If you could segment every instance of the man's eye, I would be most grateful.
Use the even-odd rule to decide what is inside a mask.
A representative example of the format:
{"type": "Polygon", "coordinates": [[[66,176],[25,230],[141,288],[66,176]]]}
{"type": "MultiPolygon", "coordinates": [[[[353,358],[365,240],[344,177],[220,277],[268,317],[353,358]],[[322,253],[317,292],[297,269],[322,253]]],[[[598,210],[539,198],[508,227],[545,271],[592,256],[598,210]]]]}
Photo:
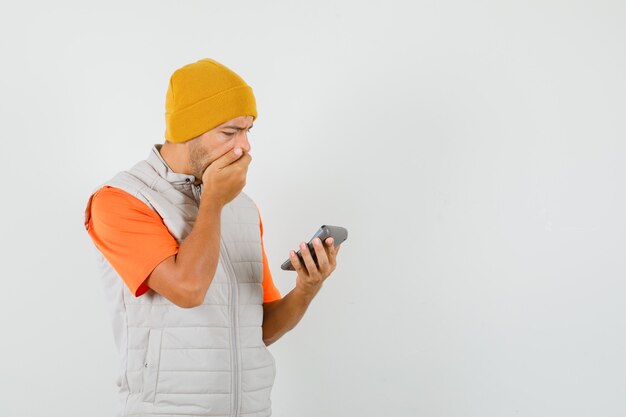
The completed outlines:
{"type": "Polygon", "coordinates": [[[228,136],[232,136],[236,133],[234,132],[224,132],[224,134],[226,134],[228,136]]]}

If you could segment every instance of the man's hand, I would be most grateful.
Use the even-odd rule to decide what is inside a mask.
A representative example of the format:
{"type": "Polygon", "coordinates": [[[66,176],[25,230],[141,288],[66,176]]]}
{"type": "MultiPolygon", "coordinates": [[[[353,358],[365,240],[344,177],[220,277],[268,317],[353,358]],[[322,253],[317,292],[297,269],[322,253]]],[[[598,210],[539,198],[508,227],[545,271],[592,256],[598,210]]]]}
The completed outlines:
{"type": "Polygon", "coordinates": [[[203,173],[202,178],[204,189],[202,196],[202,200],[208,199],[216,202],[222,207],[234,199],[242,190],[246,183],[247,171],[252,158],[250,154],[237,147],[225,153],[210,164],[203,173]]]}
{"type": "Polygon", "coordinates": [[[325,280],[336,268],[336,258],[341,246],[334,247],[334,239],[330,237],[326,239],[326,246],[324,246],[319,238],[313,239],[313,244],[319,267],[315,263],[309,250],[308,246],[304,241],[300,245],[300,251],[305,264],[303,266],[295,252],[292,249],[289,256],[292,264],[297,272],[296,287],[308,295],[315,296],[325,280]]]}
{"type": "Polygon", "coordinates": [[[324,281],[336,268],[336,258],[340,247],[335,248],[333,238],[327,238],[325,247],[317,237],[312,243],[318,260],[319,268],[315,263],[307,245],[303,241],[300,250],[304,261],[303,265],[294,251],[290,251],[290,259],[297,273],[296,287],[281,299],[270,303],[264,303],[263,338],[266,345],[273,343],[297,325],[303,316],[307,308],[321,287],[324,281]]]}

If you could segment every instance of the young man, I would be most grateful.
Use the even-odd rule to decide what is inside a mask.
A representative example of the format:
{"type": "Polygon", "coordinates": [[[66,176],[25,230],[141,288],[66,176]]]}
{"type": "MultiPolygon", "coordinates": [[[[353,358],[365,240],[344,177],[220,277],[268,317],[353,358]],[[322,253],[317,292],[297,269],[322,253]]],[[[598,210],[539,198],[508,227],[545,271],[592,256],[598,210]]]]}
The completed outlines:
{"type": "Polygon", "coordinates": [[[304,266],[292,250],[289,255],[297,274],[295,288],[283,298],[274,285],[263,246],[261,217],[256,204],[242,191],[251,159],[248,132],[257,116],[255,99],[251,88],[233,71],[213,59],[203,59],[178,69],[171,76],[166,97],[166,143],[153,145],[147,158],[96,187],[89,198],[85,212],[84,224],[95,246],[106,294],[111,303],[115,341],[121,357],[118,385],[121,402],[119,415],[163,416],[170,415],[265,417],[271,415],[270,395],[276,372],[275,360],[266,346],[276,341],[298,323],[325,280],[335,269],[338,250],[330,239],[314,242],[319,268],[314,262],[305,243],[301,242],[304,266]]]}

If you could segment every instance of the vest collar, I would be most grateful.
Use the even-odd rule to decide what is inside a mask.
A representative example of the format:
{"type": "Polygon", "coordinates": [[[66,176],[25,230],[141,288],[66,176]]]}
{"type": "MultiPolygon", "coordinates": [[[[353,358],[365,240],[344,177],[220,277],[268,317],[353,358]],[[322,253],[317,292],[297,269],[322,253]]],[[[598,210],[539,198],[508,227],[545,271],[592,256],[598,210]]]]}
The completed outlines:
{"type": "Polygon", "coordinates": [[[193,184],[196,179],[194,175],[174,172],[165,161],[160,153],[162,144],[154,144],[147,159],[148,164],[152,166],[159,175],[167,181],[174,184],[193,184]]]}

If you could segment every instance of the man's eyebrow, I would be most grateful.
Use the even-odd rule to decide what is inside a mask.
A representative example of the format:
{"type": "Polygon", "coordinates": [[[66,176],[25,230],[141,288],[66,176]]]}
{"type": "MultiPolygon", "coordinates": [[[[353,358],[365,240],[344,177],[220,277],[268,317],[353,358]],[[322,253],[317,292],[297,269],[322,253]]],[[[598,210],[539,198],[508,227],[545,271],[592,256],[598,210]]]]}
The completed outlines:
{"type": "MultiPolygon", "coordinates": [[[[242,130],[246,128],[234,125],[230,125],[228,126],[223,126],[222,129],[226,129],[229,128],[237,130],[242,130]]],[[[253,123],[249,128],[250,130],[253,126],[253,123]]]]}

